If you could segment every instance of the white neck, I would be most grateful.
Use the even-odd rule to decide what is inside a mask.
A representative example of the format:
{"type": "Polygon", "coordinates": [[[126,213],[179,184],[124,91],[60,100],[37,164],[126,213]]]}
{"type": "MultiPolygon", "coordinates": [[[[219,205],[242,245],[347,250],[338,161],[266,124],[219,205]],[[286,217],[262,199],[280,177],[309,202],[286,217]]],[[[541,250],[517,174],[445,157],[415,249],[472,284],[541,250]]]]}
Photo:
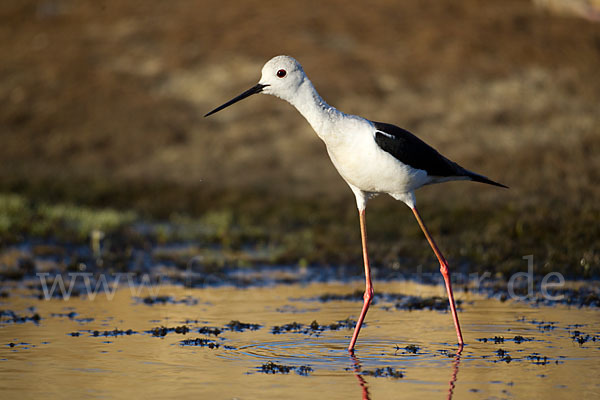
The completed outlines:
{"type": "Polygon", "coordinates": [[[290,103],[302,114],[312,127],[320,138],[325,141],[329,137],[337,132],[333,128],[336,122],[345,116],[345,114],[325,102],[318,93],[308,78],[305,78],[293,97],[286,100],[290,103]]]}

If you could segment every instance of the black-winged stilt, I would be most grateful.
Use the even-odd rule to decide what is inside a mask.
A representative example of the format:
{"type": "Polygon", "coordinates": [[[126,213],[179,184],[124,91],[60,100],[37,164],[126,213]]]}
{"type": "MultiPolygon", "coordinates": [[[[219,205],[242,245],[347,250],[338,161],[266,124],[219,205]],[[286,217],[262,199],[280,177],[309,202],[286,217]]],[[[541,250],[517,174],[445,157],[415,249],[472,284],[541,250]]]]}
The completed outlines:
{"type": "Polygon", "coordinates": [[[448,264],[426,228],[416,208],[414,191],[425,185],[455,180],[469,180],[503,187],[507,187],[483,176],[470,171],[444,157],[433,148],[406,130],[390,124],[371,121],[358,116],[346,114],[329,105],[321,98],[297,61],[290,56],[276,56],[264,65],[259,83],[243,93],[208,113],[204,117],[215,113],[253,94],[261,93],[273,95],[289,102],[305,117],[319,137],[323,140],[333,164],[355,195],[359,216],[366,285],[363,306],[348,349],[352,353],[374,293],[368,257],[365,212],[367,200],[377,194],[386,193],[409,206],[440,263],[440,270],[444,279],[459,346],[464,344],[453,295],[448,264]]]}

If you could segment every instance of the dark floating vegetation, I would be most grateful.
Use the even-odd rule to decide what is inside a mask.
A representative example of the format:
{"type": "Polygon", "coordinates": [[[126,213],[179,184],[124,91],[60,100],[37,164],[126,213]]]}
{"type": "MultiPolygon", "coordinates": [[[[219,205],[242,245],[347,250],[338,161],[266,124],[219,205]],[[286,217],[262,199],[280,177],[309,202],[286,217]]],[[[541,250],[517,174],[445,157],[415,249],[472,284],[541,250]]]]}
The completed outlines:
{"type": "MultiPolygon", "coordinates": [[[[439,349],[441,350],[437,350],[440,354],[450,358],[453,358],[457,356],[457,354],[445,349],[439,349]]],[[[485,355],[484,358],[486,357],[485,355]]]]}
{"type": "Polygon", "coordinates": [[[73,311],[72,311],[68,313],[51,313],[51,317],[64,318],[68,318],[83,324],[84,323],[88,323],[93,321],[95,319],[90,317],[86,318],[82,317],[83,318],[76,318],[79,314],[73,311]]]}
{"type": "Polygon", "coordinates": [[[22,342],[18,343],[11,342],[7,344],[7,346],[14,349],[16,347],[18,347],[22,349],[27,349],[32,348],[37,346],[31,344],[31,343],[22,342]]]}
{"type": "MultiPolygon", "coordinates": [[[[185,335],[192,331],[209,336],[219,336],[224,331],[228,331],[243,332],[247,330],[254,331],[261,328],[260,324],[245,323],[238,321],[231,321],[222,328],[207,326],[202,326],[198,328],[191,328],[187,325],[183,325],[172,327],[162,326],[164,325],[158,326],[144,332],[156,337],[163,337],[171,333],[180,334],[185,335]]],[[[103,331],[105,332],[95,331],[91,334],[94,336],[115,336],[121,334],[129,335],[135,332],[130,329],[126,331],[121,331],[116,329],[113,331],[103,331]]]]}
{"type": "MultiPolygon", "coordinates": [[[[397,293],[381,293],[375,292],[373,299],[372,304],[376,304],[379,302],[395,303],[394,307],[399,310],[428,310],[447,311],[449,307],[448,299],[443,297],[437,296],[424,297],[408,295],[397,293]]],[[[319,302],[340,301],[363,301],[363,293],[360,289],[348,294],[339,294],[325,293],[317,298],[319,302]]],[[[456,302],[458,309],[462,305],[462,300],[458,299],[456,302]]]]}
{"type": "Polygon", "coordinates": [[[517,322],[526,322],[537,326],[540,331],[549,331],[555,329],[556,327],[557,322],[555,321],[539,321],[534,319],[530,320],[527,320],[526,317],[522,317],[517,319],[517,322]]]}
{"type": "Polygon", "coordinates": [[[163,337],[167,335],[169,333],[173,332],[177,334],[183,334],[183,335],[187,334],[190,330],[186,325],[181,325],[183,326],[179,326],[172,328],[168,328],[164,326],[156,327],[148,331],[147,332],[147,333],[151,333],[153,336],[158,337],[163,337]]]}
{"type": "Polygon", "coordinates": [[[500,344],[505,342],[506,341],[512,341],[517,344],[521,344],[522,342],[535,340],[533,339],[535,338],[526,338],[520,335],[517,335],[512,338],[505,338],[502,336],[495,336],[492,338],[477,338],[476,340],[483,343],[492,342],[495,344],[500,344]]]}
{"type": "Polygon", "coordinates": [[[533,338],[526,338],[520,335],[516,335],[515,337],[514,335],[513,341],[518,344],[520,344],[525,341],[531,341],[535,339],[533,338]]]}
{"type": "Polygon", "coordinates": [[[163,304],[177,304],[194,305],[198,304],[198,300],[194,298],[190,297],[186,297],[178,300],[175,299],[171,296],[149,296],[142,298],[137,298],[137,300],[142,302],[147,305],[163,304]]]}
{"type": "Polygon", "coordinates": [[[296,373],[302,376],[308,376],[312,371],[313,373],[313,368],[307,365],[303,365],[296,368],[296,373]]]}
{"type": "Polygon", "coordinates": [[[149,333],[152,333],[153,336],[166,336],[169,331],[169,329],[163,326],[159,327],[157,327],[150,330],[149,333]]]}
{"type": "Polygon", "coordinates": [[[574,304],[580,307],[600,307],[600,296],[597,292],[593,292],[585,288],[582,288],[578,290],[574,290],[566,296],[568,300],[566,302],[573,301],[567,304],[574,304]]]}
{"type": "Polygon", "coordinates": [[[325,325],[321,325],[314,319],[311,324],[305,325],[301,323],[295,322],[278,326],[274,326],[270,329],[272,334],[295,333],[314,335],[318,336],[321,333],[328,330],[333,331],[344,329],[353,329],[356,325],[356,321],[352,319],[349,318],[325,325]]]}
{"type": "Polygon", "coordinates": [[[498,360],[496,361],[503,361],[507,363],[509,363],[512,361],[512,357],[509,354],[507,350],[500,348],[495,352],[498,357],[498,360]]]}
{"type": "Polygon", "coordinates": [[[95,337],[99,337],[101,336],[106,337],[110,337],[125,336],[123,335],[129,336],[135,334],[137,334],[137,332],[131,329],[123,330],[117,329],[115,329],[111,331],[106,330],[104,331],[95,330],[91,332],[92,336],[95,337]]]}
{"type": "Polygon", "coordinates": [[[68,313],[51,313],[51,316],[54,317],[65,317],[70,319],[74,319],[78,314],[78,313],[72,311],[68,313]]]}
{"type": "Polygon", "coordinates": [[[575,330],[570,333],[572,334],[571,338],[581,346],[586,343],[590,341],[597,342],[595,341],[600,341],[600,337],[587,334],[578,330],[575,330]]]}
{"type": "Polygon", "coordinates": [[[315,330],[315,328],[318,324],[320,330],[330,330],[334,331],[342,329],[354,329],[357,323],[356,321],[350,318],[345,318],[347,319],[337,321],[337,322],[326,325],[320,325],[314,320],[311,324],[311,329],[315,330]]]}
{"type": "Polygon", "coordinates": [[[365,370],[360,373],[363,375],[375,377],[388,377],[396,379],[403,378],[404,376],[403,372],[396,370],[391,367],[385,367],[381,368],[378,368],[374,370],[365,370]]]}
{"type": "MultiPolygon", "coordinates": [[[[438,296],[434,296],[423,298],[416,296],[405,296],[403,299],[396,303],[395,308],[401,310],[406,310],[410,311],[415,310],[421,310],[428,309],[426,310],[447,311],[449,308],[449,303],[447,298],[443,298],[438,296]]],[[[457,309],[461,309],[462,300],[460,299],[455,300],[457,309]]]]}
{"type": "Polygon", "coordinates": [[[237,320],[233,320],[226,324],[225,327],[226,329],[237,332],[242,332],[246,330],[254,331],[260,329],[262,325],[249,323],[244,323],[237,320]]]}
{"type": "Polygon", "coordinates": [[[22,316],[18,314],[11,310],[0,310],[0,323],[18,323],[33,322],[37,325],[41,319],[42,319],[38,313],[34,313],[29,316],[22,316]]]}
{"type": "MultiPolygon", "coordinates": [[[[529,360],[534,364],[539,365],[545,365],[550,363],[550,361],[547,356],[541,356],[541,355],[537,353],[533,353],[525,357],[529,360]]],[[[558,364],[558,360],[556,360],[555,363],[558,364]]]]}
{"type": "Polygon", "coordinates": [[[279,326],[275,326],[271,328],[271,333],[275,334],[288,333],[301,333],[304,328],[304,325],[300,323],[294,322],[286,324],[279,326]]]}
{"type": "Polygon", "coordinates": [[[210,349],[217,349],[221,347],[228,350],[236,350],[236,347],[228,345],[222,345],[218,343],[214,340],[207,338],[196,338],[192,339],[185,339],[179,342],[181,346],[207,347],[210,349]]]}
{"type": "Polygon", "coordinates": [[[308,376],[312,371],[313,373],[313,368],[307,365],[302,365],[297,367],[284,365],[282,364],[277,364],[271,361],[270,361],[258,368],[260,372],[267,374],[287,374],[293,370],[299,375],[304,376],[308,376]]]}
{"type": "Polygon", "coordinates": [[[494,343],[495,344],[504,343],[504,337],[502,336],[494,336],[494,337],[490,339],[486,338],[481,338],[476,340],[485,343],[487,343],[489,339],[490,343],[492,340],[494,343]]]}
{"type": "MultiPolygon", "coordinates": [[[[546,365],[552,363],[558,364],[563,363],[557,359],[556,360],[552,360],[548,357],[535,352],[528,355],[523,358],[514,358],[510,356],[508,350],[500,348],[494,352],[497,357],[497,360],[492,360],[494,363],[501,362],[511,363],[513,361],[518,361],[516,362],[527,360],[536,365],[546,365]]],[[[564,358],[563,356],[559,356],[559,358],[564,358]]],[[[487,356],[483,356],[483,358],[487,358],[487,356]]]]}
{"type": "Polygon", "coordinates": [[[279,373],[286,374],[290,372],[293,368],[293,367],[280,364],[277,364],[273,362],[270,361],[265,364],[264,364],[260,367],[260,371],[264,373],[270,374],[274,374],[279,373]]]}
{"type": "Polygon", "coordinates": [[[222,334],[222,329],[216,327],[212,327],[205,326],[198,328],[198,333],[206,335],[211,335],[218,336],[221,332],[222,334]]]}
{"type": "MultiPolygon", "coordinates": [[[[594,308],[600,307],[600,288],[594,283],[577,288],[565,287],[548,289],[549,296],[545,296],[541,293],[529,294],[527,287],[514,288],[515,294],[520,297],[520,301],[525,301],[533,305],[545,305],[549,306],[558,304],[562,304],[581,308],[585,307],[594,308]]],[[[507,289],[508,282],[502,280],[492,281],[483,284],[479,290],[487,293],[489,297],[496,298],[503,302],[510,298],[507,289]]]]}
{"type": "Polygon", "coordinates": [[[213,340],[205,338],[197,338],[193,339],[187,339],[180,341],[180,345],[183,346],[190,346],[207,347],[210,349],[216,349],[220,347],[220,344],[216,342],[213,340]]]}
{"type": "Polygon", "coordinates": [[[141,299],[143,303],[148,305],[161,304],[172,303],[174,299],[170,296],[148,296],[141,299]]]}
{"type": "MultiPolygon", "coordinates": [[[[322,302],[337,301],[363,301],[364,292],[360,290],[357,290],[348,294],[340,294],[326,293],[319,296],[318,300],[322,302]]],[[[375,304],[377,300],[381,298],[382,295],[376,292],[373,297],[372,304],[375,304]]]]}
{"type": "MultiPolygon", "coordinates": [[[[404,350],[408,353],[416,354],[419,350],[420,349],[419,346],[412,344],[410,344],[406,346],[405,345],[404,350]]],[[[398,346],[396,346],[396,351],[400,350],[402,349],[398,346]]]]}

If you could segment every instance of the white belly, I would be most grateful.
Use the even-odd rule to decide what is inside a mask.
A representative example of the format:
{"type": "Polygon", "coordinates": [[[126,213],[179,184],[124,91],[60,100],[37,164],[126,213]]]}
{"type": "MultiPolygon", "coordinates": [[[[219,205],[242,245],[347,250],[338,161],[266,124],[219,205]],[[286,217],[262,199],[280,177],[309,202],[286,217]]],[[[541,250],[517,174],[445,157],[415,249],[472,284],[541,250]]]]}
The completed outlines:
{"type": "Polygon", "coordinates": [[[416,169],[404,164],[388,153],[379,148],[370,132],[364,130],[360,132],[347,132],[345,140],[326,146],[333,163],[340,174],[348,183],[365,192],[378,193],[399,194],[408,193],[428,183],[430,179],[425,171],[416,169]]]}

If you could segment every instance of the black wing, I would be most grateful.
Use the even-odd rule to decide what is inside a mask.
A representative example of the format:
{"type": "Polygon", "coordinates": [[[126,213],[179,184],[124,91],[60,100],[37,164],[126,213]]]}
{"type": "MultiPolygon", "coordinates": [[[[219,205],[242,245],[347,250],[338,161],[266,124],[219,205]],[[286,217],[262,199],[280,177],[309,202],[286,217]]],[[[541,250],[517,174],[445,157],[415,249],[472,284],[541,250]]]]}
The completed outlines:
{"type": "Polygon", "coordinates": [[[464,176],[476,181],[503,187],[507,187],[483,176],[467,170],[456,163],[448,159],[442,155],[436,150],[417,137],[413,134],[406,130],[391,124],[371,121],[377,131],[375,136],[375,140],[379,147],[390,154],[403,163],[408,165],[414,168],[426,171],[429,176],[442,177],[459,177],[464,176]]]}
{"type": "Polygon", "coordinates": [[[401,162],[410,166],[416,169],[425,170],[429,176],[449,177],[452,176],[462,176],[464,169],[457,164],[444,157],[440,153],[410,132],[394,125],[377,122],[372,122],[377,130],[375,140],[381,149],[389,153],[401,162]]]}

